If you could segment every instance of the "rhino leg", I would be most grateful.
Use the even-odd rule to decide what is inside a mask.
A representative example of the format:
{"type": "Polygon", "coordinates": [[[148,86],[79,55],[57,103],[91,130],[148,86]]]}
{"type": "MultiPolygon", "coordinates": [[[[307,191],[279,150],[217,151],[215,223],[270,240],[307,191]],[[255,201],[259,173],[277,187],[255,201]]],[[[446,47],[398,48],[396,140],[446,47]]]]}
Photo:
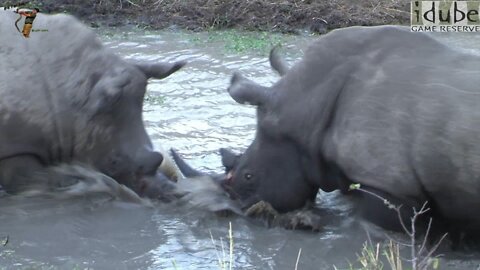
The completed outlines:
{"type": "MultiPolygon", "coordinates": [[[[414,213],[413,209],[420,210],[423,204],[416,201],[398,198],[392,195],[370,187],[363,187],[363,189],[369,192],[361,191],[353,191],[354,199],[355,204],[358,206],[358,213],[365,219],[385,229],[393,231],[405,231],[401,223],[400,218],[407,228],[411,228],[411,218],[413,217],[414,213]],[[399,211],[395,210],[396,207],[399,211]]],[[[416,224],[419,230],[425,227],[432,213],[431,211],[419,216],[416,224]]],[[[431,204],[428,205],[430,209],[431,204]]]]}
{"type": "Polygon", "coordinates": [[[36,183],[36,180],[34,176],[36,172],[40,171],[44,168],[37,158],[33,156],[29,155],[21,155],[18,156],[7,158],[0,161],[0,183],[7,193],[17,193],[22,191],[33,185],[37,185],[42,183],[36,183]]]}
{"type": "Polygon", "coordinates": [[[48,167],[44,166],[34,155],[20,155],[13,157],[7,158],[0,161],[0,184],[7,193],[14,194],[32,191],[43,192],[72,185],[81,180],[73,175],[64,173],[57,170],[52,170],[48,167]]]}

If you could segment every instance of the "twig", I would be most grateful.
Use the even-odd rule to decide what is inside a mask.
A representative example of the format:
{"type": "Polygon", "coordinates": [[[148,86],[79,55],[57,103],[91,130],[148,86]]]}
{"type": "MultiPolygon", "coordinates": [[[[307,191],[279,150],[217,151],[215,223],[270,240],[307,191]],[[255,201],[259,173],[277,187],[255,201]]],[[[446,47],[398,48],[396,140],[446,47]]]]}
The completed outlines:
{"type": "MultiPolygon", "coordinates": [[[[434,252],[437,250],[441,243],[445,238],[448,234],[449,233],[446,233],[442,235],[442,236],[439,240],[433,247],[424,257],[420,263],[424,262],[425,261],[424,265],[425,269],[428,265],[428,261],[430,257],[431,258],[434,252]]],[[[437,255],[436,257],[438,257],[437,255]]],[[[422,267],[421,269],[423,269],[422,267]]]]}
{"type": "Polygon", "coordinates": [[[397,213],[398,218],[403,230],[411,237],[411,233],[410,232],[407,228],[406,224],[405,224],[401,215],[401,210],[399,209],[403,206],[401,205],[396,208],[395,209],[397,213]]]}
{"type": "Polygon", "coordinates": [[[230,250],[229,249],[230,256],[229,269],[232,270],[233,264],[233,240],[232,225],[230,221],[229,224],[229,234],[230,250]]]}
{"type": "Polygon", "coordinates": [[[419,254],[423,253],[425,249],[427,240],[430,232],[432,222],[432,218],[430,218],[428,224],[426,232],[424,237],[423,242],[418,252],[419,252],[419,254]]]}
{"type": "MultiPolygon", "coordinates": [[[[422,243],[417,251],[416,232],[416,223],[419,217],[431,210],[427,206],[429,201],[425,201],[419,211],[413,206],[413,215],[411,218],[410,229],[408,229],[402,218],[401,211],[402,205],[396,206],[391,203],[386,199],[379,195],[367,190],[361,188],[360,184],[350,184],[350,191],[355,189],[366,193],[382,200],[387,207],[396,211],[403,230],[410,238],[410,244],[404,244],[405,246],[409,246],[411,259],[406,261],[412,262],[412,270],[426,270],[431,263],[431,259],[433,254],[438,248],[447,235],[447,233],[443,235],[430,251],[423,255],[427,249],[426,246],[427,240],[429,236],[432,224],[432,218],[429,219],[427,230],[422,243]]],[[[386,258],[390,261],[393,255],[393,251],[391,249],[390,256],[386,258]]],[[[371,246],[371,241],[369,238],[370,244],[371,246]]],[[[397,256],[402,259],[400,255],[397,256]]]]}
{"type": "Polygon", "coordinates": [[[416,222],[418,217],[423,214],[429,211],[431,209],[427,208],[426,209],[427,202],[425,202],[422,206],[420,210],[418,211],[414,208],[413,207],[414,214],[411,219],[411,229],[410,233],[411,237],[411,250],[412,266],[412,270],[417,270],[419,265],[418,264],[418,255],[421,255],[420,252],[417,252],[416,247],[416,222]]]}
{"type": "Polygon", "coordinates": [[[384,236],[389,239],[389,240],[394,242],[398,244],[399,245],[405,246],[408,247],[410,246],[410,243],[403,242],[399,240],[395,239],[392,237],[385,233],[384,236]]]}
{"type": "Polygon", "coordinates": [[[216,244],[213,237],[211,230],[209,230],[211,240],[214,247],[218,262],[220,268],[223,269],[223,265],[222,260],[220,257],[219,253],[216,247],[216,244]]]}
{"type": "Polygon", "coordinates": [[[301,248],[300,248],[298,253],[295,265],[295,270],[298,270],[298,265],[300,258],[302,250],[301,248]]]}
{"type": "Polygon", "coordinates": [[[141,7],[141,6],[129,0],[124,0],[126,1],[132,5],[137,7],[141,7]]]}

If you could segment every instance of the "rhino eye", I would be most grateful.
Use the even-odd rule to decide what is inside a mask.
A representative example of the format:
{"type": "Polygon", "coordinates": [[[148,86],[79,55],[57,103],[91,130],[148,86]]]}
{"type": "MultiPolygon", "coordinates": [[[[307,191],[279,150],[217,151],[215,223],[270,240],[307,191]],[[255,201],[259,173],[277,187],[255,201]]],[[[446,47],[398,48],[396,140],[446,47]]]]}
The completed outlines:
{"type": "Polygon", "coordinates": [[[251,180],[253,176],[253,175],[249,173],[245,173],[244,178],[247,180],[251,180]]]}

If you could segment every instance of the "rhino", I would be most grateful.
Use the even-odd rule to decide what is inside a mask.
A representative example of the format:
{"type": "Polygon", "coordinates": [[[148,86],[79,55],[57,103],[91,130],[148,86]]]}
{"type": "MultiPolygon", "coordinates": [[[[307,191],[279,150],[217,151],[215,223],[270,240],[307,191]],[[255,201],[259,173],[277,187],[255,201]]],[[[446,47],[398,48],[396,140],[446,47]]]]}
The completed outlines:
{"type": "Polygon", "coordinates": [[[57,187],[69,184],[64,174],[52,175],[51,167],[61,164],[80,164],[93,168],[143,196],[158,198],[168,195],[171,185],[168,177],[157,170],[164,159],[161,153],[154,150],[142,120],[142,107],[148,78],[163,79],[183,67],[186,62],[159,63],[126,61],[104,46],[94,33],[72,16],[60,14],[56,15],[37,14],[31,36],[27,39],[15,29],[16,14],[10,10],[0,10],[0,17],[0,103],[0,184],[6,192],[14,194],[38,187],[57,187]],[[35,28],[43,31],[34,32],[35,28]]]}
{"type": "Polygon", "coordinates": [[[227,92],[237,103],[255,105],[257,122],[255,138],[243,154],[234,159],[234,164],[223,164],[232,168],[231,176],[226,178],[227,190],[246,207],[261,201],[269,202],[277,211],[286,212],[301,208],[315,199],[319,190],[327,192],[339,190],[344,194],[351,194],[360,213],[368,220],[387,229],[400,229],[400,219],[409,220],[413,208],[419,210],[426,201],[430,210],[426,213],[442,230],[454,234],[465,233],[480,234],[480,116],[480,55],[447,46],[430,34],[410,32],[407,27],[395,26],[361,27],[357,26],[333,31],[319,38],[306,50],[302,59],[290,68],[278,56],[278,52],[272,51],[270,64],[282,77],[270,87],[260,85],[235,72],[227,92]],[[384,205],[385,200],[395,206],[401,206],[399,215],[384,205]],[[351,189],[352,185],[362,188],[351,189]]]}

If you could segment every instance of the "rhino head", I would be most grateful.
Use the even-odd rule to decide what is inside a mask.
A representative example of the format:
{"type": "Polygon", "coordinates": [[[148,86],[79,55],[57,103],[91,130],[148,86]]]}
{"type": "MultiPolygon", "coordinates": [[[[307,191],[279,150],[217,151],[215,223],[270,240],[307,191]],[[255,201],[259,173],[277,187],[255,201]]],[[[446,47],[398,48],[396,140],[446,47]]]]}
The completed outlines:
{"type": "Polygon", "coordinates": [[[117,55],[104,45],[94,32],[72,16],[62,14],[52,15],[38,14],[35,22],[37,27],[49,29],[49,35],[34,35],[27,41],[12,28],[3,23],[14,18],[14,13],[0,14],[1,47],[0,54],[1,61],[0,76],[2,83],[0,90],[4,102],[0,102],[0,178],[0,183],[10,194],[35,187],[63,186],[63,175],[42,180],[38,176],[49,167],[64,163],[79,163],[95,169],[140,193],[159,189],[160,177],[156,172],[164,157],[155,151],[144,127],[142,116],[142,108],[148,78],[163,79],[181,68],[185,63],[181,61],[172,63],[130,62],[117,55]],[[36,64],[35,68],[24,64],[24,58],[33,57],[32,63],[36,64]],[[29,42],[29,46],[18,45],[29,42]]]}
{"type": "Polygon", "coordinates": [[[232,164],[224,161],[223,165],[231,168],[226,178],[224,186],[234,199],[240,200],[243,208],[246,209],[260,201],[264,201],[270,203],[274,209],[280,212],[286,212],[301,208],[308,202],[314,200],[319,187],[309,182],[309,176],[305,174],[305,167],[308,159],[300,153],[298,148],[291,142],[276,139],[257,131],[257,135],[255,139],[242,155],[232,164]]]}
{"type": "MultiPolygon", "coordinates": [[[[314,200],[319,187],[312,180],[313,176],[310,172],[311,160],[294,141],[282,126],[283,122],[279,120],[278,108],[291,105],[287,103],[283,103],[280,88],[284,87],[283,79],[271,87],[261,86],[237,73],[232,78],[228,91],[232,98],[239,103],[255,105],[257,109],[257,127],[255,139],[245,152],[234,159],[230,158],[222,158],[223,164],[226,168],[231,168],[226,181],[226,190],[235,198],[239,199],[242,203],[243,207],[247,208],[260,201],[265,201],[269,203],[279,212],[286,212],[303,207],[308,202],[314,200]]],[[[270,52],[270,63],[273,69],[284,77],[288,75],[288,69],[284,61],[279,57],[277,47],[270,52]]]]}
{"type": "Polygon", "coordinates": [[[75,144],[78,149],[77,156],[88,158],[87,163],[92,164],[99,170],[132,189],[139,194],[151,197],[161,197],[168,193],[171,184],[165,176],[156,172],[163,160],[163,155],[154,150],[152,144],[143,124],[142,114],[143,102],[148,78],[163,79],[184,66],[184,61],[175,63],[159,63],[153,64],[141,63],[118,65],[103,73],[91,90],[89,100],[82,106],[85,118],[83,124],[78,127],[78,138],[75,144]]]}

